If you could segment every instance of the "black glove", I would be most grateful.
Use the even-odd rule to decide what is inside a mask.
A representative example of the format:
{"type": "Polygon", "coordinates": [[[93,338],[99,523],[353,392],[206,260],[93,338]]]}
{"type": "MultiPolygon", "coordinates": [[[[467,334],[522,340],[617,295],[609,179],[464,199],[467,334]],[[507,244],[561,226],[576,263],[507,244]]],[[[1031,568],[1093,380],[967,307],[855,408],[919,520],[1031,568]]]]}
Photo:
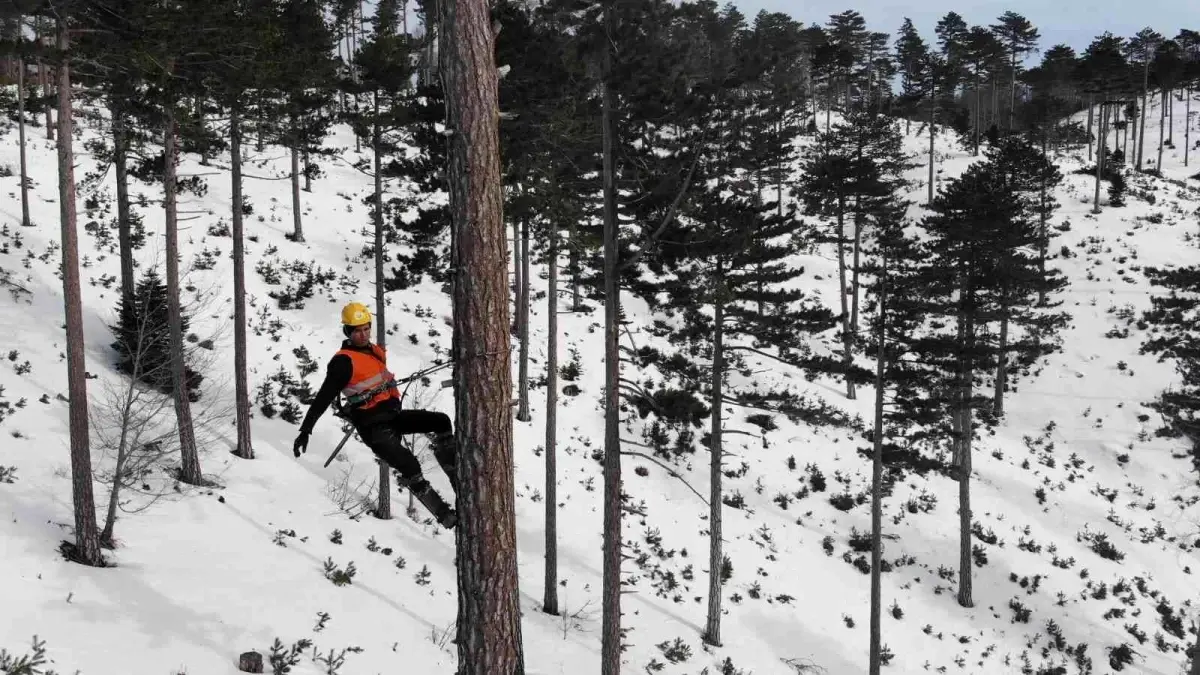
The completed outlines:
{"type": "Polygon", "coordinates": [[[301,430],[294,442],[293,450],[296,458],[299,458],[302,453],[306,452],[308,440],[310,435],[309,432],[301,430]]]}

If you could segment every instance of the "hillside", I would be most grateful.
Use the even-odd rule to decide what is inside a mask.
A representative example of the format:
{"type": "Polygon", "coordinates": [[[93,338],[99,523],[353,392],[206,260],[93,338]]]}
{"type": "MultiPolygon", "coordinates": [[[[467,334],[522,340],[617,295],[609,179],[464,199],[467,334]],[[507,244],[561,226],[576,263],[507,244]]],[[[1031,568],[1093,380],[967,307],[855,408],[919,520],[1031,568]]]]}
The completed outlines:
{"type": "MultiPolygon", "coordinates": [[[[234,674],[238,653],[312,640],[292,674],[328,673],[344,648],[342,673],[452,673],[456,594],[453,538],[433,525],[405,517],[401,498],[392,522],[360,515],[377,471],[369,451],[354,440],[327,470],[320,465],[343,435],[329,414],[318,425],[307,456],[291,457],[296,424],[255,412],[253,462],[233,457],[231,240],[222,234],[230,197],[226,164],[185,158],[180,172],[203,177],[208,192],[184,197],[181,243],[196,340],[212,339],[203,390],[202,468],[219,486],[200,490],[170,481],[170,461],[146,474],[144,495],[134,494],[117,526],[111,568],[91,569],[64,562],[56,551],[72,524],[55,150],[41,129],[29,131],[34,228],[21,228],[17,177],[0,176],[0,265],[23,290],[0,295],[3,400],[14,407],[1,421],[0,467],[16,467],[0,485],[1,594],[9,621],[0,622],[0,648],[23,654],[36,634],[59,674],[234,674]],[[351,584],[338,586],[325,577],[324,562],[357,570],[351,584]]],[[[1152,291],[1140,268],[1200,262],[1196,241],[1200,189],[1144,177],[1131,177],[1129,205],[1090,215],[1091,178],[1071,173],[1085,162],[1062,156],[1055,261],[1071,280],[1063,304],[1073,317],[1063,348],[1016,384],[1002,425],[976,444],[973,502],[987,564],[976,568],[975,609],[959,608],[953,594],[958,555],[957,484],[940,477],[910,477],[885,504],[886,558],[895,568],[884,576],[884,641],[893,655],[888,672],[1047,673],[1110,672],[1108,649],[1127,643],[1138,654],[1126,672],[1176,675],[1194,638],[1196,567],[1200,561],[1200,497],[1181,444],[1154,437],[1157,421],[1144,404],[1173,380],[1173,367],[1137,353],[1145,332],[1136,323],[1152,291]],[[1124,560],[1101,558],[1079,535],[1104,533],[1124,560]]],[[[775,420],[777,428],[762,434],[733,409],[727,450],[733,453],[725,493],[743,506],[726,509],[724,528],[733,575],[727,583],[723,649],[701,647],[707,583],[707,509],[690,487],[707,495],[707,455],[684,459],[680,481],[655,464],[632,456],[625,463],[625,488],[644,515],[627,517],[626,665],[629,673],[861,673],[866,670],[869,578],[855,567],[850,535],[870,531],[868,500],[839,511],[829,498],[868,494],[870,471],[858,432],[775,420]]],[[[373,298],[373,269],[363,257],[370,178],[355,170],[354,140],[343,127],[328,141],[340,154],[303,196],[306,243],[292,242],[287,154],[270,147],[248,169],[247,261],[252,393],[268,387],[284,410],[286,375],[317,387],[326,361],[341,340],[336,314],[344,301],[373,298]],[[310,271],[318,280],[302,307],[284,310],[272,293],[294,292],[310,271]]],[[[561,359],[579,358],[578,394],[559,398],[560,594],[564,617],[541,614],[544,386],[533,389],[533,421],[515,424],[521,597],[527,673],[544,675],[593,671],[599,648],[601,473],[596,455],[602,434],[602,312],[561,314],[561,359]]],[[[94,430],[103,429],[104,387],[122,385],[110,346],[117,294],[112,172],[94,196],[80,195],[81,249],[89,394],[94,430]]],[[[389,293],[391,364],[397,374],[413,373],[447,352],[450,299],[434,283],[389,293]]],[[[872,392],[847,402],[838,382],[750,360],[753,379],[870,419],[872,392]]],[[[162,257],[161,217],[154,185],[134,184],[148,236],[138,255],[143,270],[162,257]]],[[[538,382],[545,358],[545,280],[533,274],[532,379],[538,382]]],[[[829,251],[803,255],[811,291],[832,304],[837,263],[829,251]]],[[[633,341],[654,346],[647,307],[631,300],[627,308],[633,341]]],[[[941,180],[958,175],[973,159],[956,144],[942,144],[941,180]]],[[[434,384],[416,393],[421,405],[452,413],[451,395],[434,384]]],[[[97,167],[82,144],[98,130],[84,121],[77,144],[80,178],[97,167]]],[[[17,168],[16,132],[0,134],[0,167],[17,168]]],[[[1166,175],[1183,179],[1180,150],[1165,153],[1166,175]]],[[[449,488],[429,455],[425,472],[444,494],[449,488]]],[[[926,143],[915,124],[907,146],[920,159],[926,143]]],[[[93,440],[96,468],[112,467],[93,440]]],[[[642,438],[633,415],[626,438],[642,438]]]]}

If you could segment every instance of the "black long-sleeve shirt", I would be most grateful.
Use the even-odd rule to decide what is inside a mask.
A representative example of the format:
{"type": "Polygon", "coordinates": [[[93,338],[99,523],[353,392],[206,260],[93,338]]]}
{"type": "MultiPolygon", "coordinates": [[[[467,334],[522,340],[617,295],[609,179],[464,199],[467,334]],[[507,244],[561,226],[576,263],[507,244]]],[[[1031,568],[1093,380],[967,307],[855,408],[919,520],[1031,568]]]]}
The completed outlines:
{"type": "Polygon", "coordinates": [[[332,358],[327,367],[325,379],[312,402],[300,428],[301,432],[311,434],[316,423],[340,393],[349,383],[352,376],[353,368],[350,357],[339,353],[332,358]]]}

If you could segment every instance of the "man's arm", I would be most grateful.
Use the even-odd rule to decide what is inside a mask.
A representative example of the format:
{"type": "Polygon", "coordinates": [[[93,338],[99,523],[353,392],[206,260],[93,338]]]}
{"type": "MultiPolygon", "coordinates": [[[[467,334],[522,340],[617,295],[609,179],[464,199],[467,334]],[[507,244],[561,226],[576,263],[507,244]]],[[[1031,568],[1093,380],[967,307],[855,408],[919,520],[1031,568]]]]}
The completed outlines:
{"type": "Polygon", "coordinates": [[[350,357],[343,354],[338,354],[333,357],[328,364],[325,378],[308,411],[300,427],[302,433],[311,434],[315,424],[339,394],[349,383],[352,373],[352,365],[350,357]]]}

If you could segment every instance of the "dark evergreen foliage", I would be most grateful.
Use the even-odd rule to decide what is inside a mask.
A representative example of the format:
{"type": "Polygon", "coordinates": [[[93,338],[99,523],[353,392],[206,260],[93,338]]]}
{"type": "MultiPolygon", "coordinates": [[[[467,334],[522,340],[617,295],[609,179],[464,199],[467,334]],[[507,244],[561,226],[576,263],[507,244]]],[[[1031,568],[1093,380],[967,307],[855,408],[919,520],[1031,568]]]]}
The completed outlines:
{"type": "MultiPolygon", "coordinates": [[[[167,287],[154,268],[146,271],[136,285],[134,297],[121,296],[117,309],[117,323],[110,327],[116,340],[110,345],[117,353],[116,369],[167,395],[174,391],[170,367],[170,342],[168,328],[167,287]]],[[[185,372],[189,398],[193,403],[201,398],[199,389],[204,377],[188,365],[185,372]]],[[[191,317],[185,311],[181,314],[183,334],[187,335],[191,317]]]]}

